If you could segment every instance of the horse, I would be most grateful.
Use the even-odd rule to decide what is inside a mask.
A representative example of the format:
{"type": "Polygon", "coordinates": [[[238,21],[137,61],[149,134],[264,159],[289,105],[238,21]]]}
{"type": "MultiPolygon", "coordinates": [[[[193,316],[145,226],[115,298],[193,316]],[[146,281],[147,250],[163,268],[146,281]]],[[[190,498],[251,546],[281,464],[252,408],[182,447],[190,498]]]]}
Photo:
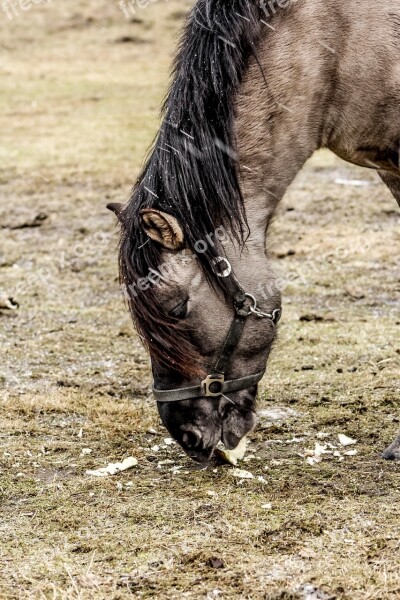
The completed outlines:
{"type": "MultiPolygon", "coordinates": [[[[108,205],[121,222],[119,253],[120,282],[138,332],[151,357],[155,397],[162,423],[190,457],[199,462],[208,462],[219,442],[233,450],[255,425],[257,387],[264,374],[281,315],[281,297],[266,251],[266,240],[272,218],[290,183],[314,152],[325,147],[346,161],[377,171],[400,205],[399,141],[400,137],[400,0],[233,0],[197,0],[188,16],[174,64],[172,80],[162,111],[162,124],[128,203],[108,205]],[[258,289],[270,290],[259,298],[258,289]]],[[[400,437],[383,455],[389,459],[400,459],[400,437]]]]}

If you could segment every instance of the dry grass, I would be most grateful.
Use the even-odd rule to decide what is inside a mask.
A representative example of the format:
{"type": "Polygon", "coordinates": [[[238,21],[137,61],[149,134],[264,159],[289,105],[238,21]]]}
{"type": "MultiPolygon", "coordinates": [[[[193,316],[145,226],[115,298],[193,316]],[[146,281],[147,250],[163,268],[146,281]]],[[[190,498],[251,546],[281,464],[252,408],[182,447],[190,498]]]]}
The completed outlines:
{"type": "Polygon", "coordinates": [[[0,57],[2,65],[0,203],[1,246],[0,288],[10,290],[21,304],[17,313],[0,315],[1,348],[0,485],[1,505],[0,598],[110,599],[114,598],[261,598],[285,600],[307,598],[306,584],[321,590],[309,599],[336,597],[351,600],[400,598],[399,553],[399,465],[381,462],[379,454],[399,430],[399,214],[391,197],[374,175],[348,166],[328,154],[320,153],[300,175],[285,200],[270,243],[278,268],[298,275],[286,292],[285,317],[261,396],[260,408],[289,407],[295,411],[291,418],[272,423],[263,421],[250,440],[254,459],[244,464],[257,478],[239,483],[227,467],[197,470],[175,446],[167,446],[149,392],[149,366],[121,303],[116,280],[114,222],[104,209],[106,201],[125,199],[154,133],[183,2],[171,0],[138,11],[139,23],[128,22],[114,3],[70,0],[67,5],[55,0],[49,5],[35,5],[10,23],[0,14],[4,29],[0,57]],[[358,439],[357,454],[341,462],[327,459],[311,468],[300,454],[312,446],[322,430],[333,443],[340,431],[358,439]],[[131,455],[138,457],[138,468],[116,478],[94,481],[84,471],[131,455]],[[49,216],[40,228],[10,229],[30,220],[41,211],[49,216]],[[339,185],[335,180],[345,177],[371,181],[366,188],[339,185]]]}

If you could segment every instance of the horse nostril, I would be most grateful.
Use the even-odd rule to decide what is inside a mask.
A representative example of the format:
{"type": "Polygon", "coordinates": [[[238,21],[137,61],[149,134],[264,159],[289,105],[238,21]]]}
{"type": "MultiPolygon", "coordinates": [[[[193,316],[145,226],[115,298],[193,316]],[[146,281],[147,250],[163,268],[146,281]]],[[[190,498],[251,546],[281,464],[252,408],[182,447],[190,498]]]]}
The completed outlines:
{"type": "Polygon", "coordinates": [[[202,437],[200,431],[196,430],[191,430],[189,431],[185,431],[185,432],[182,437],[182,441],[185,447],[189,449],[195,449],[199,447],[202,441],[202,437]]]}

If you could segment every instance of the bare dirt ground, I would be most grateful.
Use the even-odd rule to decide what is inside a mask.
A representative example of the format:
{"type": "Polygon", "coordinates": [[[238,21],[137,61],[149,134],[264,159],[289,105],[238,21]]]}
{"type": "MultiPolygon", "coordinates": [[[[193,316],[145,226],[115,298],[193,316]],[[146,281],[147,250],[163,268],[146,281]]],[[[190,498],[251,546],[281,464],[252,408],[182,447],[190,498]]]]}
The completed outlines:
{"type": "Polygon", "coordinates": [[[261,388],[259,428],[252,434],[248,461],[242,465],[254,478],[236,479],[227,465],[199,471],[166,436],[151,398],[148,360],[134,332],[120,297],[117,280],[115,222],[105,209],[106,202],[125,200],[157,126],[158,109],[167,84],[169,62],[186,2],[154,2],[127,19],[116,4],[86,0],[52,1],[21,9],[10,20],[2,11],[0,122],[0,289],[19,303],[19,310],[0,310],[0,439],[0,597],[72,599],[113,598],[229,598],[378,600],[400,598],[400,465],[382,461],[379,454],[400,430],[399,408],[400,326],[400,215],[396,203],[375,174],[347,165],[327,153],[319,153],[302,171],[286,197],[271,234],[270,251],[277,268],[291,281],[285,292],[285,309],[279,340],[261,388]],[[138,467],[114,478],[94,479],[84,472],[129,456],[138,458],[138,467]],[[311,466],[306,460],[317,442],[333,452],[311,466]],[[341,447],[337,435],[342,433],[357,440],[356,445],[341,447]]]}

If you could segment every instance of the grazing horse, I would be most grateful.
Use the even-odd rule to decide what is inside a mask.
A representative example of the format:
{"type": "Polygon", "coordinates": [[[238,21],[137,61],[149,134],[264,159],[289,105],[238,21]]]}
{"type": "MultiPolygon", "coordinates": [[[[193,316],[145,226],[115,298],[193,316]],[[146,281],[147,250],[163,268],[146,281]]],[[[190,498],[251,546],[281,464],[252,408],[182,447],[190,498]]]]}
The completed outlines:
{"type": "MultiPolygon", "coordinates": [[[[254,427],[257,384],[263,376],[281,313],[281,300],[265,249],[268,227],[282,197],[300,169],[317,149],[327,148],[349,162],[376,170],[400,204],[399,142],[400,138],[400,0],[198,0],[189,14],[174,67],[173,79],[163,110],[163,121],[152,151],[127,205],[109,205],[121,222],[119,260],[121,283],[138,331],[152,358],[154,390],[162,422],[190,457],[207,462],[220,439],[231,450],[254,427]],[[258,297],[259,287],[270,292],[258,297]]],[[[386,453],[385,458],[400,458],[398,439],[386,453]]]]}

